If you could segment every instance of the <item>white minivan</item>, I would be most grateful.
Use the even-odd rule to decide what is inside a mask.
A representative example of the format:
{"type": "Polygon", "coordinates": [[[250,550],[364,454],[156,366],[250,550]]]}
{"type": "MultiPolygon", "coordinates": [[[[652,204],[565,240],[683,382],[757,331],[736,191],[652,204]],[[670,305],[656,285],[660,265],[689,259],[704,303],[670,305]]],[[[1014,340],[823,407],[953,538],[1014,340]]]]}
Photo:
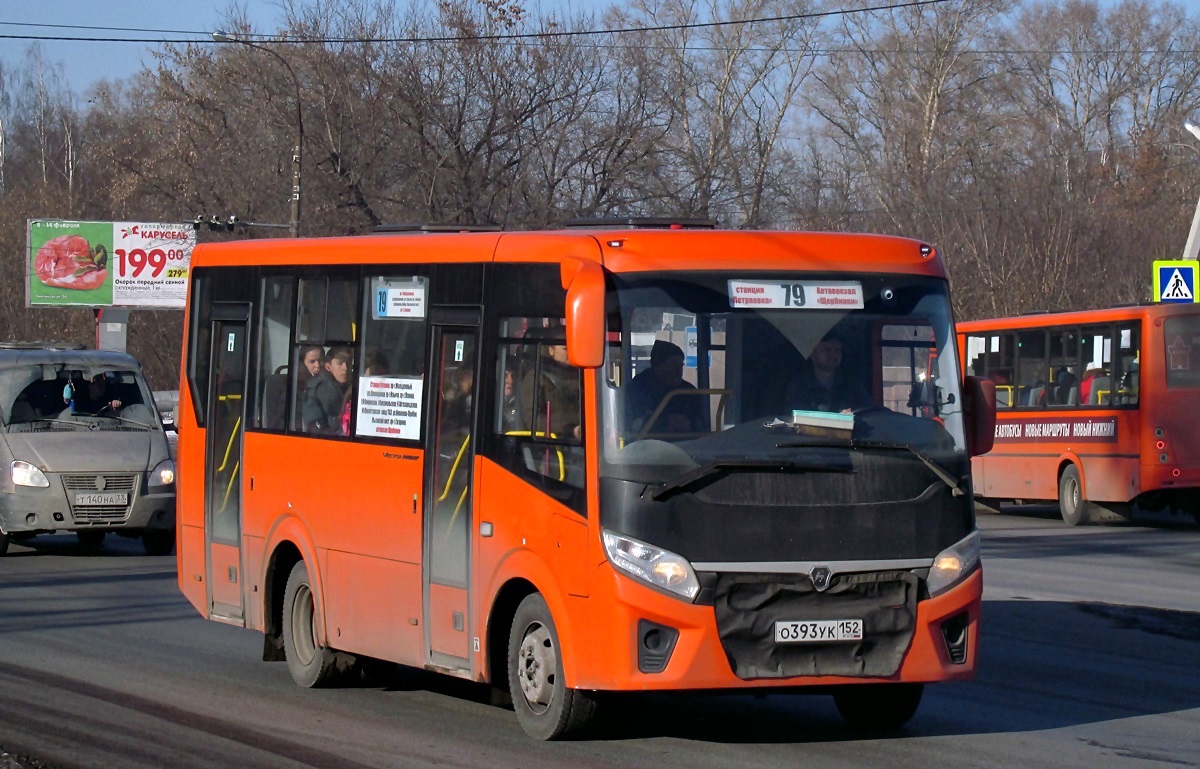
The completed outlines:
{"type": "Polygon", "coordinates": [[[0,555],[6,552],[10,543],[49,533],[71,531],[85,544],[99,545],[108,533],[140,537],[148,554],[167,555],[175,545],[175,470],[162,420],[136,358],[124,353],[35,344],[0,342],[0,555]]]}

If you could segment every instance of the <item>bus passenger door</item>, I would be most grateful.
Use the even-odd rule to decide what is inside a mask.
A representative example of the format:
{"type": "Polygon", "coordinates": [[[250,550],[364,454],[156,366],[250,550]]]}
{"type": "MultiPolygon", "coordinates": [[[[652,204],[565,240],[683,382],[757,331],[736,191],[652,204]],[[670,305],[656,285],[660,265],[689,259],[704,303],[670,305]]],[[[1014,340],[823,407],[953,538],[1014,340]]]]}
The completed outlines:
{"type": "Polygon", "coordinates": [[[205,470],[205,530],[209,611],[210,618],[240,625],[244,624],[240,541],[241,523],[241,466],[244,418],[244,394],[247,365],[247,333],[248,305],[232,304],[215,306],[213,312],[211,382],[205,470]]]}
{"type": "Polygon", "coordinates": [[[470,545],[473,522],[472,499],[472,478],[475,450],[472,429],[475,420],[476,358],[478,327],[439,325],[437,309],[432,313],[434,364],[429,368],[433,384],[425,434],[433,438],[426,464],[424,534],[424,608],[427,663],[441,670],[470,672],[469,581],[470,545]]]}

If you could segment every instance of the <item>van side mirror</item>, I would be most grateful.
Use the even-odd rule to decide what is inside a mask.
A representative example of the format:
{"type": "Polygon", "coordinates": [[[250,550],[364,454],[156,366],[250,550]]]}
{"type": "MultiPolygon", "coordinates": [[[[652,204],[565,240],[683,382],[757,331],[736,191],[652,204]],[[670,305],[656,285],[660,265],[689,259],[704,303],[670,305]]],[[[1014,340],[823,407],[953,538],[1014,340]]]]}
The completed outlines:
{"type": "Polygon", "coordinates": [[[985,377],[969,376],[964,379],[963,394],[964,398],[963,411],[968,455],[975,456],[985,454],[991,450],[994,444],[996,419],[995,385],[993,381],[985,377]]]}
{"type": "Polygon", "coordinates": [[[562,265],[562,282],[567,291],[565,312],[568,359],[572,365],[583,368],[597,368],[604,362],[605,281],[603,268],[596,262],[577,259],[564,259],[562,265]]]}

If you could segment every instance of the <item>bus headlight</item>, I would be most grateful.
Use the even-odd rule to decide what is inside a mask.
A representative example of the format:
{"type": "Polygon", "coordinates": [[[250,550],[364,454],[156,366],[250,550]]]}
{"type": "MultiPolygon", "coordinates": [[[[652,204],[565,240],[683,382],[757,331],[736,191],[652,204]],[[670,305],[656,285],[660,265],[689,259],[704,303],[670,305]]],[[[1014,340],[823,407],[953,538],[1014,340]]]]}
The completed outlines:
{"type": "Polygon", "coordinates": [[[692,600],[699,592],[699,582],[689,562],[681,556],[627,536],[604,530],[601,534],[607,557],[614,566],[632,576],[653,586],[692,600]]]}
{"type": "Polygon", "coordinates": [[[977,568],[980,562],[980,543],[979,532],[976,530],[959,542],[944,550],[936,556],[930,569],[927,581],[928,590],[931,597],[944,592],[960,582],[977,568]]]}
{"type": "Polygon", "coordinates": [[[168,459],[159,463],[150,474],[149,485],[153,487],[169,486],[174,484],[175,480],[175,467],[172,460],[168,459]]]}
{"type": "Polygon", "coordinates": [[[20,486],[49,488],[49,481],[43,472],[33,464],[20,460],[14,460],[11,464],[11,477],[14,484],[20,486]]]}

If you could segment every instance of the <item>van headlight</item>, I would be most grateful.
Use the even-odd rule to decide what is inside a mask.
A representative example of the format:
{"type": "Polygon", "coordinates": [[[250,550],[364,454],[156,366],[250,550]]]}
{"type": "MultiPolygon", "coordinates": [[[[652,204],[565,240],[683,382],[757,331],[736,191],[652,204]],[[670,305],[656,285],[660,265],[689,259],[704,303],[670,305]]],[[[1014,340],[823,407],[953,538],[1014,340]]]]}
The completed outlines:
{"type": "Polygon", "coordinates": [[[49,486],[48,478],[39,468],[32,464],[21,460],[13,460],[10,470],[12,482],[17,486],[39,487],[44,488],[49,486]]]}
{"type": "Polygon", "coordinates": [[[971,574],[980,564],[980,539],[978,529],[966,537],[937,555],[934,560],[927,579],[927,587],[931,597],[947,591],[971,574]]]}
{"type": "Polygon", "coordinates": [[[153,487],[172,486],[175,481],[175,467],[172,460],[168,459],[159,463],[150,474],[149,485],[153,487]]]}
{"type": "Polygon", "coordinates": [[[699,583],[691,564],[681,556],[627,536],[603,529],[602,539],[608,559],[618,569],[652,586],[692,600],[699,592],[699,583]]]}

